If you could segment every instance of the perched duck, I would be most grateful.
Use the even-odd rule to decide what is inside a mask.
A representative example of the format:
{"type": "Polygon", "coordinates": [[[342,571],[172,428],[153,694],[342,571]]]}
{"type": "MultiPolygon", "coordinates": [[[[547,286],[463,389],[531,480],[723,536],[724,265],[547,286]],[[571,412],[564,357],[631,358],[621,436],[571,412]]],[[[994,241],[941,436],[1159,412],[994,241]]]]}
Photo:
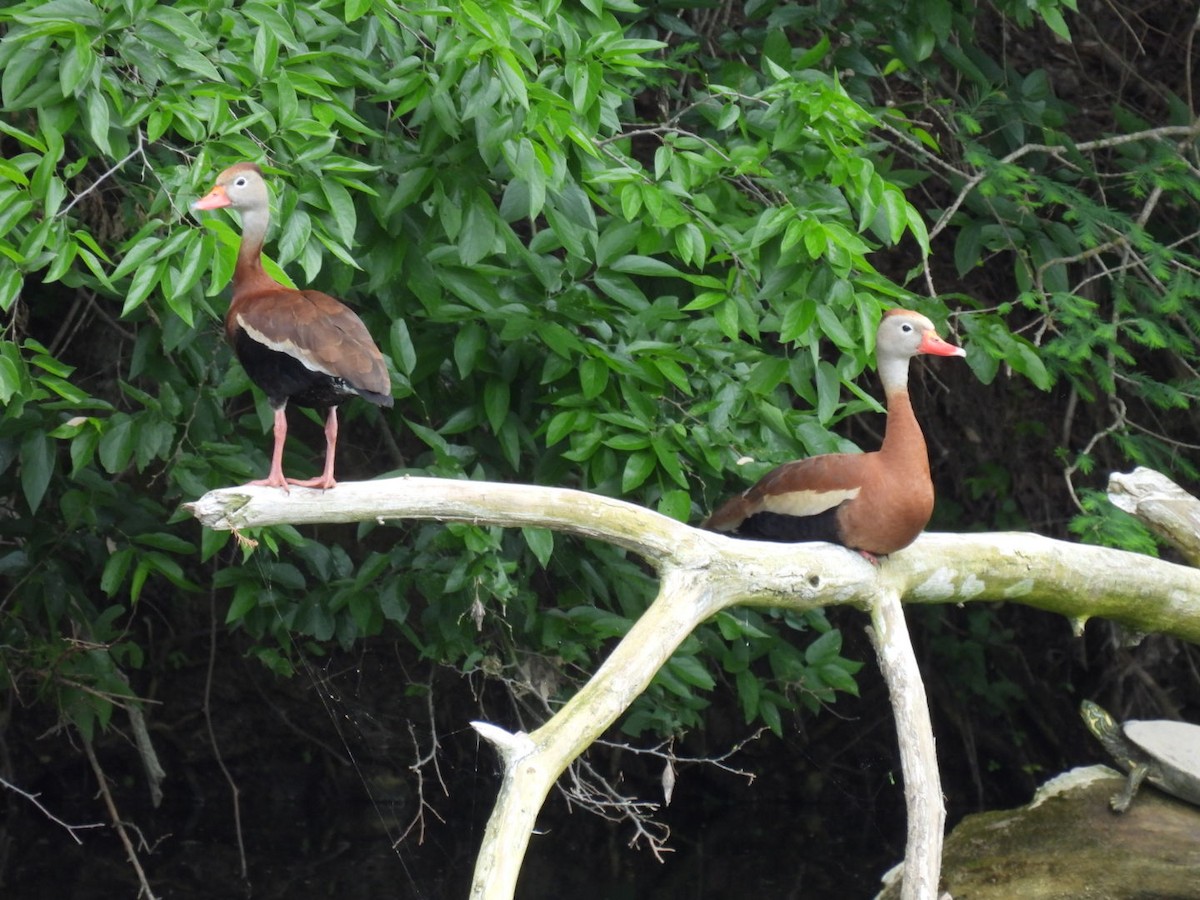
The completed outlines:
{"type": "Polygon", "coordinates": [[[233,279],[232,302],[225,320],[226,336],[251,380],[265,392],[274,412],[274,447],[268,476],[251,484],[288,488],[288,484],[325,489],[335,486],[334,465],[338,429],[337,406],[356,395],[384,408],[393,406],[390,378],[381,353],[360,318],[342,302],[321,292],[286,288],[265,273],[260,255],[269,224],[269,198],[263,174],[257,165],[243,161],[222,171],[210,192],[192,205],[196,211],[228,207],[240,212],[243,233],[233,279]],[[289,402],[326,411],[326,456],[322,476],[307,480],[286,479],[281,465],[287,430],[286,407],[289,402]]]}
{"type": "Polygon", "coordinates": [[[910,360],[916,355],[965,356],[965,351],[939,337],[929,318],[909,310],[891,309],[881,319],[876,338],[877,366],[886,397],[887,417],[884,441],[878,451],[859,454],[828,454],[787,463],[771,471],[752,487],[726,502],[703,523],[704,528],[746,538],[784,542],[829,541],[857,550],[869,559],[901,549],[916,539],[932,515],[934,496],[925,441],[913,411],[907,387],[910,360]]]}

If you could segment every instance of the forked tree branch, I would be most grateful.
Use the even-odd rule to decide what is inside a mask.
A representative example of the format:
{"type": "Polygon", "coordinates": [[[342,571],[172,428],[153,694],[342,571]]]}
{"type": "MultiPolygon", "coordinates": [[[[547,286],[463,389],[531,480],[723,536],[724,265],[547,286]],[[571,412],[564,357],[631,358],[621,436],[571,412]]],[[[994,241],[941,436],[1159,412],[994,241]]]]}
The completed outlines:
{"type": "Polygon", "coordinates": [[[188,507],[208,527],[234,530],[268,525],[421,519],[522,527],[546,527],[616,544],[643,555],[660,574],[660,594],[582,689],[552,718],[530,734],[511,734],[488,723],[475,724],[504,757],[504,776],[476,865],[471,900],[510,900],[538,812],[559,774],[625,711],[681,643],[701,623],[720,610],[737,605],[806,610],[829,605],[853,605],[871,612],[873,641],[896,709],[909,818],[903,898],[919,900],[936,896],[944,815],[931,729],[921,679],[904,624],[901,603],[958,603],[975,600],[1019,602],[1064,615],[1080,630],[1088,618],[1101,615],[1143,632],[1164,632],[1200,644],[1200,571],[1121,551],[1073,544],[1029,534],[926,535],[876,568],[851,551],[828,544],[772,544],[738,540],[702,531],[633,504],[568,489],[424,478],[404,477],[365,483],[343,483],[330,492],[243,487],[213,491],[188,507]]]}

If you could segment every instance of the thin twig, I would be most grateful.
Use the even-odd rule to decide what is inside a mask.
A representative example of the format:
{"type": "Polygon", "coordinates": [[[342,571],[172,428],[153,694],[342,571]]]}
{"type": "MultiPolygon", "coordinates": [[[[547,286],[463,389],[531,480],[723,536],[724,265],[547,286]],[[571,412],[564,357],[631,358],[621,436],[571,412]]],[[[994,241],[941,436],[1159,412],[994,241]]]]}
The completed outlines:
{"type": "Polygon", "coordinates": [[[1189,112],[1194,118],[1196,111],[1193,94],[1192,77],[1192,53],[1196,34],[1200,26],[1200,10],[1198,13],[1188,34],[1184,56],[1185,67],[1184,80],[1186,99],[1189,112]]]}
{"type": "Polygon", "coordinates": [[[657,125],[620,132],[596,142],[597,146],[604,146],[615,141],[620,141],[639,136],[665,133],[676,129],[680,120],[694,109],[714,99],[708,96],[687,105],[673,114],[664,122],[657,125]]]}
{"type": "Polygon", "coordinates": [[[441,815],[425,798],[425,767],[432,763],[435,774],[445,796],[449,796],[449,791],[441,772],[437,757],[440,745],[437,734],[432,684],[431,680],[427,685],[427,712],[430,728],[431,745],[427,753],[421,755],[420,744],[411,721],[408,727],[413,742],[416,758],[408,768],[417,778],[417,809],[412,819],[401,835],[393,843],[393,849],[397,848],[415,828],[419,828],[417,840],[418,845],[423,845],[425,833],[425,815],[426,809],[444,825],[446,821],[441,815]]]}
{"type": "Polygon", "coordinates": [[[231,791],[236,840],[238,847],[242,879],[248,879],[248,868],[240,812],[240,790],[224,762],[213,725],[211,711],[211,696],[217,644],[216,593],[215,589],[210,591],[210,640],[209,657],[205,680],[203,699],[203,713],[207,731],[215,759],[231,791]]]}
{"type": "Polygon", "coordinates": [[[129,860],[137,875],[140,885],[138,896],[139,900],[144,896],[148,900],[156,900],[145,873],[108,787],[107,778],[98,761],[91,740],[85,737],[82,741],[86,755],[99,784],[99,788],[112,822],[125,849],[129,860]]]}
{"type": "Polygon", "coordinates": [[[250,679],[251,683],[261,698],[272,710],[286,727],[305,741],[310,742],[322,750],[333,759],[343,766],[351,767],[355,764],[350,757],[342,753],[330,743],[296,724],[281,707],[263,688],[257,679],[250,679]]]}
{"type": "Polygon", "coordinates": [[[1064,468],[1063,475],[1065,483],[1072,501],[1080,512],[1085,512],[1084,508],[1076,493],[1073,481],[1073,476],[1080,468],[1082,459],[1089,455],[1097,443],[1106,438],[1113,433],[1123,429],[1127,426],[1126,407],[1123,401],[1118,397],[1112,396],[1109,401],[1109,405],[1114,417],[1113,421],[1108,426],[1092,435],[1083,449],[1078,453],[1070,464],[1064,468]]]}
{"type": "Polygon", "coordinates": [[[79,830],[104,827],[104,823],[100,822],[83,825],[71,825],[60,819],[52,813],[37,799],[39,795],[29,793],[0,777],[0,786],[5,788],[25,798],[34,805],[48,818],[53,822],[66,829],[72,838],[77,844],[82,845],[82,841],[75,832],[79,830]]]}
{"type": "Polygon", "coordinates": [[[1134,133],[1117,135],[1076,144],[1071,147],[1063,145],[1029,144],[1017,148],[997,161],[994,165],[978,171],[965,183],[952,203],[942,214],[928,233],[931,241],[945,228],[973,190],[992,173],[995,167],[1009,164],[1029,154],[1040,152],[1056,156],[1071,150],[1082,152],[1110,148],[1130,143],[1173,137],[1193,138],[1200,132],[1200,121],[1184,126],[1164,126],[1134,133]]]}
{"type": "Polygon", "coordinates": [[[117,172],[127,163],[136,156],[143,155],[144,149],[142,132],[140,128],[135,130],[137,141],[137,146],[118,162],[103,173],[90,185],[78,194],[63,208],[56,213],[56,218],[63,217],[81,200],[93,192],[105,181],[117,172]]]}
{"type": "Polygon", "coordinates": [[[725,762],[740,752],[748,744],[759,739],[769,728],[763,726],[731,747],[722,754],[714,757],[682,757],[662,748],[669,745],[671,741],[665,741],[657,746],[649,748],[639,747],[622,742],[614,742],[601,739],[595,741],[595,745],[617,749],[637,755],[647,755],[661,758],[672,764],[686,763],[711,766],[746,779],[748,783],[753,783],[757,778],[756,774],[729,765],[725,762]]]}
{"type": "Polygon", "coordinates": [[[942,168],[951,175],[960,177],[965,179],[970,177],[968,173],[963,171],[930,150],[923,144],[895,126],[890,124],[886,120],[880,119],[875,125],[899,140],[912,152],[919,155],[929,165],[942,168]]]}

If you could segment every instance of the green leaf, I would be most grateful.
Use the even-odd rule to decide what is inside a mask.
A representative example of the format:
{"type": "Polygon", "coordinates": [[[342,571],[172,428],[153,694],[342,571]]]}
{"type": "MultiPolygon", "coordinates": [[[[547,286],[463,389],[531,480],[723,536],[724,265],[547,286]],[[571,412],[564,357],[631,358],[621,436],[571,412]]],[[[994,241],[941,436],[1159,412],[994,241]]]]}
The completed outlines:
{"type": "Polygon", "coordinates": [[[99,28],[101,24],[99,11],[95,5],[85,0],[48,0],[48,2],[39,2],[17,12],[12,17],[21,23],[36,24],[40,22],[54,22],[69,23],[93,29],[99,28]]]}
{"type": "Polygon", "coordinates": [[[89,420],[87,427],[83,428],[70,444],[70,454],[72,465],[71,473],[72,477],[77,477],[84,467],[91,465],[100,439],[100,434],[94,426],[95,420],[89,420]]]}
{"type": "Polygon", "coordinates": [[[643,450],[632,453],[628,456],[622,475],[621,486],[622,493],[627,494],[640,487],[653,472],[657,465],[657,459],[654,453],[643,450]]]}
{"type": "Polygon", "coordinates": [[[151,548],[188,556],[196,551],[195,545],[188,541],[166,532],[149,532],[134,537],[135,542],[151,548]]]}
{"type": "Polygon", "coordinates": [[[842,666],[834,663],[819,666],[818,673],[822,681],[833,689],[856,696],[858,695],[858,687],[853,675],[842,666]]]}
{"type": "Polygon", "coordinates": [[[677,654],[670,659],[668,664],[676,675],[687,684],[709,691],[715,687],[715,681],[699,660],[694,656],[688,656],[677,654]]]}
{"type": "Polygon", "coordinates": [[[238,586],[225,618],[225,624],[229,625],[244,619],[250,611],[256,608],[259,603],[259,592],[256,586],[245,583],[238,586]]]}
{"type": "Polygon", "coordinates": [[[841,377],[836,367],[824,360],[820,360],[816,372],[816,379],[818,402],[817,411],[818,420],[823,424],[829,424],[840,404],[841,390],[841,377]]]}
{"type": "Polygon", "coordinates": [[[147,261],[161,249],[163,240],[158,234],[146,233],[148,227],[144,226],[132,240],[125,244],[128,249],[110,275],[114,280],[122,278],[140,267],[145,269],[147,261]]]}
{"type": "Polygon", "coordinates": [[[680,450],[673,442],[664,436],[660,435],[652,438],[651,445],[660,466],[676,484],[685,489],[689,487],[688,481],[680,461],[680,450]]]}
{"type": "Polygon", "coordinates": [[[758,677],[747,668],[736,673],[735,680],[739,702],[742,708],[744,719],[748,724],[759,715],[759,710],[762,685],[758,677]]]}
{"type": "Polygon", "coordinates": [[[629,274],[670,277],[681,275],[680,271],[669,263],[652,257],[633,254],[622,257],[614,262],[611,267],[617,271],[629,274]]]}
{"type": "Polygon", "coordinates": [[[353,244],[357,223],[357,214],[353,200],[345,187],[332,179],[322,178],[318,182],[332,213],[343,244],[348,246],[353,244]]]}
{"type": "Polygon", "coordinates": [[[131,548],[124,548],[111,554],[105,563],[99,584],[102,591],[109,597],[114,596],[120,589],[125,579],[133,559],[133,552],[131,548]]]}
{"type": "Polygon", "coordinates": [[[589,358],[584,360],[580,366],[579,375],[581,388],[585,399],[592,400],[602,394],[607,386],[609,375],[609,367],[605,361],[597,358],[589,358]]]}
{"type": "Polygon", "coordinates": [[[34,432],[26,437],[22,443],[20,451],[21,469],[21,483],[23,492],[31,511],[36,513],[41,503],[54,471],[55,463],[54,441],[41,432],[34,432]]]}
{"type": "Polygon", "coordinates": [[[96,64],[95,54],[87,40],[86,33],[81,29],[76,32],[76,40],[63,54],[59,63],[59,73],[60,89],[64,97],[72,97],[78,94],[83,83],[88,80],[96,64]]]}
{"type": "Polygon", "coordinates": [[[26,42],[10,57],[0,79],[0,92],[5,104],[10,107],[18,107],[21,95],[31,82],[45,67],[47,45],[44,40],[26,42]]]}
{"type": "Polygon", "coordinates": [[[121,313],[122,318],[129,314],[143,304],[151,292],[157,285],[167,265],[167,260],[163,259],[155,263],[147,263],[136,271],[126,292],[125,300],[121,313]]]}
{"type": "Polygon", "coordinates": [[[401,624],[407,619],[409,608],[408,602],[401,591],[399,579],[392,579],[383,589],[380,596],[380,609],[385,619],[394,623],[401,624]]]}
{"type": "Polygon", "coordinates": [[[655,509],[660,513],[681,522],[690,522],[692,512],[692,502],[690,494],[685,490],[671,490],[664,492],[655,509]]]}
{"type": "Polygon", "coordinates": [[[550,529],[535,527],[522,527],[521,532],[527,544],[543,568],[547,567],[553,552],[554,542],[554,534],[550,529]]]}
{"type": "Polygon", "coordinates": [[[139,598],[145,583],[152,571],[152,566],[147,558],[143,558],[138,561],[130,580],[129,595],[131,603],[136,604],[139,598]]]}
{"type": "Polygon", "coordinates": [[[930,252],[929,235],[924,221],[920,213],[913,207],[906,203],[905,207],[907,227],[917,241],[923,256],[928,256],[930,252]]]}
{"type": "Polygon", "coordinates": [[[649,436],[643,433],[619,433],[604,439],[604,445],[623,452],[645,449],[650,446],[651,440],[649,436]]]}
{"type": "Polygon", "coordinates": [[[699,293],[694,299],[681,308],[685,311],[697,311],[709,308],[725,301],[729,297],[726,293],[719,291],[709,291],[699,293]]]}
{"type": "Polygon", "coordinates": [[[490,378],[484,385],[484,410],[494,434],[499,433],[509,413],[510,405],[510,388],[509,383],[498,378],[490,378]]]}
{"type": "Polygon", "coordinates": [[[0,312],[8,312],[20,296],[20,290],[24,285],[24,278],[20,274],[20,270],[6,259],[0,259],[0,312]]]}
{"type": "Polygon", "coordinates": [[[109,156],[114,155],[109,136],[111,124],[109,100],[107,95],[104,91],[94,90],[85,93],[84,109],[88,132],[95,145],[100,151],[109,156]]]}
{"type": "Polygon", "coordinates": [[[472,198],[464,213],[462,228],[457,241],[459,257],[464,266],[473,266],[492,251],[496,235],[494,214],[490,207],[490,200],[482,193],[472,198]]]}
{"type": "Polygon", "coordinates": [[[99,455],[102,466],[111,474],[118,474],[128,467],[132,458],[134,446],[134,431],[132,419],[127,414],[117,413],[110,420],[99,442],[99,455]]]}
{"type": "Polygon", "coordinates": [[[1044,363],[1033,346],[1022,340],[1016,340],[1013,344],[1013,352],[1006,357],[1013,369],[1028,378],[1040,389],[1044,391],[1049,390],[1053,384],[1053,380],[1044,363]]]}
{"type": "Polygon", "coordinates": [[[377,607],[374,596],[365,592],[356,592],[350,596],[348,603],[349,610],[359,635],[366,636],[374,632],[373,623],[377,607]]]}
{"type": "Polygon", "coordinates": [[[344,16],[344,21],[349,24],[354,22],[371,10],[373,0],[346,0],[344,16]]]}
{"type": "Polygon", "coordinates": [[[20,371],[16,363],[7,356],[0,355],[0,404],[9,404],[13,397],[21,388],[22,380],[20,371]]]}
{"type": "Polygon", "coordinates": [[[796,71],[800,71],[816,67],[819,62],[824,59],[831,49],[831,43],[828,35],[822,34],[817,43],[811,48],[803,52],[793,60],[792,64],[796,71]]]}
{"type": "Polygon", "coordinates": [[[223,549],[232,537],[232,531],[220,531],[208,528],[202,528],[201,535],[200,562],[206,562],[222,549],[223,549]]]}
{"type": "Polygon", "coordinates": [[[783,733],[782,724],[780,713],[777,705],[771,702],[764,702],[760,704],[758,712],[762,720],[776,736],[781,737],[783,733]]]}
{"type": "Polygon", "coordinates": [[[620,198],[622,214],[626,221],[633,222],[638,216],[641,210],[643,201],[641,185],[634,183],[630,183],[623,186],[620,193],[620,198]]]}
{"type": "Polygon", "coordinates": [[[547,447],[553,446],[575,430],[582,414],[577,409],[561,410],[553,416],[545,428],[545,437],[547,447]]]}
{"type": "Polygon", "coordinates": [[[1069,27],[1060,11],[1057,7],[1047,4],[1039,4],[1039,12],[1047,25],[1053,32],[1065,41],[1070,42],[1071,38],[1069,27]]]}
{"type": "Polygon", "coordinates": [[[411,375],[416,367],[417,359],[416,353],[405,319],[395,319],[389,331],[391,357],[396,363],[401,372],[406,375],[411,375]]]}
{"type": "Polygon", "coordinates": [[[722,333],[727,338],[731,341],[737,341],[740,334],[740,326],[738,308],[736,302],[731,298],[714,307],[714,317],[722,333]]]}
{"type": "Polygon", "coordinates": [[[977,220],[973,220],[959,230],[954,249],[954,258],[956,269],[960,277],[967,275],[981,263],[982,240],[982,223],[977,220]]]}
{"type": "Polygon", "coordinates": [[[455,336],[453,354],[456,365],[460,378],[466,378],[474,371],[477,365],[483,358],[487,347],[488,333],[482,326],[475,322],[471,322],[464,325],[455,336]]]}
{"type": "Polygon", "coordinates": [[[180,268],[179,273],[173,284],[174,293],[181,296],[190,293],[201,277],[204,260],[204,248],[202,239],[198,233],[191,236],[186,243],[180,268]]]}
{"type": "Polygon", "coordinates": [[[840,631],[833,629],[823,634],[805,648],[805,660],[807,665],[816,667],[830,663],[839,657],[842,646],[842,636],[840,631]]]}

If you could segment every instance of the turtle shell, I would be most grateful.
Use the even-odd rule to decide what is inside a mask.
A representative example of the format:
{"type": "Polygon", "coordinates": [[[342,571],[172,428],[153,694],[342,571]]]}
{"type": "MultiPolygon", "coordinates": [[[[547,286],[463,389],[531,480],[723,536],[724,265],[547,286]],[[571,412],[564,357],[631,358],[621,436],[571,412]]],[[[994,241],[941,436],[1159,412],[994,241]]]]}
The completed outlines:
{"type": "Polygon", "coordinates": [[[1131,720],[1124,723],[1123,728],[1126,738],[1150,758],[1153,762],[1148,779],[1162,789],[1183,800],[1200,805],[1200,726],[1188,723],[1168,720],[1155,720],[1149,721],[1131,720]]]}

